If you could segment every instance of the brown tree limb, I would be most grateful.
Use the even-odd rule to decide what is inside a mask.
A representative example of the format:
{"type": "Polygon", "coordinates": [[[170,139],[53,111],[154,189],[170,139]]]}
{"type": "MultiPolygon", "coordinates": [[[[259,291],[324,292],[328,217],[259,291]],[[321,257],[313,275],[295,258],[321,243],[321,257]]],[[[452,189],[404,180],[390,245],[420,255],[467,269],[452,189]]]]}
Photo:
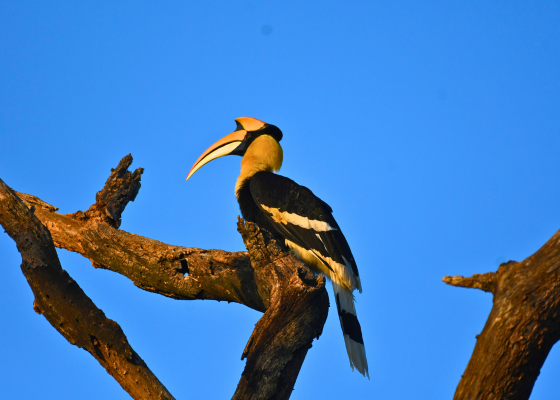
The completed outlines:
{"type": "Polygon", "coordinates": [[[85,212],[80,211],[65,215],[57,213],[58,208],[50,205],[34,196],[21,193],[17,194],[29,206],[35,208],[35,214],[50,231],[56,247],[63,248],[80,254],[89,259],[94,267],[111,270],[127,277],[137,286],[145,290],[173,298],[186,300],[207,299],[240,303],[256,310],[264,312],[268,304],[268,297],[261,297],[259,290],[269,291],[267,281],[256,282],[253,269],[247,252],[232,253],[220,250],[209,250],[171,245],[116,229],[120,224],[120,216],[127,203],[135,198],[140,187],[141,168],[132,173],[127,170],[133,160],[129,154],[119,164],[117,168],[113,170],[104,187],[96,196],[97,201],[85,212]]]}
{"type": "Polygon", "coordinates": [[[322,275],[316,276],[299,260],[283,251],[267,232],[261,232],[254,224],[240,220],[238,224],[238,230],[242,235],[257,275],[262,275],[262,279],[273,282],[269,296],[269,306],[263,316],[258,322],[242,355],[242,359],[247,358],[247,362],[233,399],[289,399],[302,364],[313,339],[320,336],[328,314],[329,301],[325,286],[326,279],[322,275]]]}
{"type": "Polygon", "coordinates": [[[249,252],[230,253],[220,250],[211,250],[174,246],[118,230],[121,214],[129,201],[134,200],[140,187],[141,168],[130,174],[127,170],[133,160],[129,154],[119,164],[96,197],[96,203],[87,210],[64,215],[57,213],[57,209],[34,196],[18,194],[30,207],[34,207],[34,213],[49,230],[55,245],[78,253],[91,260],[94,267],[108,269],[128,277],[140,288],[174,298],[187,300],[206,299],[237,302],[265,313],[256,326],[242,356],[248,360],[234,397],[238,399],[289,399],[305,356],[314,338],[320,335],[326,319],[329,305],[324,277],[314,275],[307,266],[274,241],[268,233],[240,220],[238,226],[249,252]]]}
{"type": "Polygon", "coordinates": [[[128,167],[132,164],[133,159],[130,153],[119,162],[117,169],[111,169],[111,173],[105,184],[103,189],[96,194],[96,203],[91,206],[85,213],[88,218],[93,219],[101,219],[109,225],[119,229],[121,222],[121,215],[127,204],[135,199],[141,186],[140,179],[143,172],[143,168],[138,168],[132,173],[128,171],[128,167]]]}
{"type": "Polygon", "coordinates": [[[16,243],[22,257],[21,268],[35,296],[33,307],[36,312],[45,316],[49,323],[71,343],[88,351],[133,398],[138,400],[151,399],[174,399],[171,395],[132,348],[119,325],[106,317],[61,266],[49,232],[26,206],[4,182],[0,179],[0,223],[16,243]]]}
{"type": "Polygon", "coordinates": [[[458,279],[447,277],[443,280],[456,286],[476,287],[493,292],[493,306],[482,333],[477,336],[477,341],[474,351],[455,393],[454,400],[495,399],[514,400],[524,400],[529,398],[542,366],[552,347],[560,338],[560,230],[547,243],[534,254],[521,262],[510,262],[501,264],[496,273],[476,275],[471,278],[458,279]]]}
{"type": "Polygon", "coordinates": [[[495,273],[490,272],[485,274],[476,274],[471,277],[467,278],[460,276],[447,276],[442,279],[447,284],[458,287],[473,288],[482,290],[486,292],[493,292],[495,287],[495,273]]]}

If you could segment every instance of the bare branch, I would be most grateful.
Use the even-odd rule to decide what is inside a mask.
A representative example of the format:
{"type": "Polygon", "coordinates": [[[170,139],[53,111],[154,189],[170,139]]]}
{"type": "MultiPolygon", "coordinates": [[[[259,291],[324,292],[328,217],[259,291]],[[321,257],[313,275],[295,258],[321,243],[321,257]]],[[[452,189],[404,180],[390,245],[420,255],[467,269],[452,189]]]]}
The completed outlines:
{"type": "Polygon", "coordinates": [[[269,294],[270,304],[262,318],[258,322],[241,357],[248,360],[233,399],[289,399],[302,364],[313,339],[320,336],[328,314],[329,301],[325,287],[326,277],[314,275],[303,262],[284,252],[268,233],[258,229],[254,224],[240,220],[237,226],[248,249],[256,274],[273,283],[269,294]]]}
{"type": "Polygon", "coordinates": [[[132,163],[133,159],[130,153],[119,162],[117,169],[111,169],[111,174],[107,180],[103,189],[96,194],[96,203],[91,206],[85,213],[87,217],[91,219],[98,218],[115,228],[119,228],[121,223],[121,215],[127,204],[135,199],[141,186],[140,179],[143,172],[143,168],[138,168],[132,173],[127,170],[132,163]]]}
{"type": "Polygon", "coordinates": [[[510,262],[501,264],[497,272],[460,279],[445,277],[446,282],[457,286],[476,287],[492,292],[494,296],[492,309],[485,326],[477,341],[473,354],[457,388],[454,399],[459,400],[489,399],[524,400],[529,398],[541,368],[552,347],[560,338],[560,230],[546,244],[533,255],[521,262],[510,262]]]}
{"type": "Polygon", "coordinates": [[[450,285],[460,287],[480,289],[486,292],[494,292],[494,280],[495,274],[491,272],[484,274],[476,274],[469,278],[466,278],[462,276],[445,276],[442,280],[446,283],[450,285]]]}
{"type": "Polygon", "coordinates": [[[26,206],[4,182],[0,179],[0,223],[16,243],[22,257],[21,268],[35,296],[33,308],[38,313],[44,315],[51,325],[71,343],[88,351],[119,383],[134,399],[174,399],[171,395],[132,348],[119,325],[106,317],[61,266],[49,232],[26,206]]]}
{"type": "Polygon", "coordinates": [[[55,245],[78,253],[90,259],[94,267],[112,270],[129,278],[140,288],[174,298],[187,300],[206,299],[233,301],[266,312],[257,324],[241,357],[248,360],[234,396],[235,399],[289,398],[307,352],[313,340],[321,334],[328,312],[329,303],[323,276],[316,277],[306,265],[273,240],[267,232],[259,230],[255,225],[238,220],[238,228],[250,252],[231,253],[220,250],[206,250],[170,245],[118,230],[121,214],[128,201],[133,200],[138,192],[141,168],[132,173],[126,171],[132,160],[130,154],[121,161],[97,196],[97,202],[87,211],[64,215],[57,213],[56,208],[31,195],[19,194],[34,209],[34,213],[49,229],[55,245]]]}
{"type": "Polygon", "coordinates": [[[171,245],[116,229],[117,221],[109,217],[106,211],[108,207],[112,209],[111,214],[120,216],[123,209],[119,207],[137,195],[141,169],[137,169],[134,174],[124,174],[121,168],[130,165],[131,157],[127,156],[120,162],[97,197],[98,201],[87,211],[63,215],[56,212],[57,208],[50,205],[34,196],[18,193],[21,199],[34,208],[34,213],[51,232],[55,246],[76,252],[89,259],[94,267],[106,269],[122,274],[132,280],[135,285],[145,290],[161,294],[171,298],[187,300],[207,299],[240,303],[257,310],[264,312],[268,303],[268,298],[261,298],[258,286],[268,286],[267,282],[256,282],[253,269],[247,252],[232,253],[220,250],[209,250],[171,245]]]}

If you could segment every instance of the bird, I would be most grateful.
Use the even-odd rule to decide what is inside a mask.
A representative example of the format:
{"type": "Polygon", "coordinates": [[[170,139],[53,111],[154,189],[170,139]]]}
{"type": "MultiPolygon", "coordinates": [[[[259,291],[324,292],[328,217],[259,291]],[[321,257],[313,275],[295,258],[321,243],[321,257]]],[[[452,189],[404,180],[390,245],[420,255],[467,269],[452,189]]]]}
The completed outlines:
{"type": "Polygon", "coordinates": [[[302,260],[314,271],[326,275],[332,282],[336,305],[351,368],[355,368],[363,375],[369,377],[368,367],[362,332],[356,313],[353,291],[357,289],[361,294],[362,288],[357,266],[347,241],[332,214],[332,208],[306,187],[298,184],[289,178],[276,174],[281,168],[283,160],[283,150],[280,143],[284,133],[276,126],[251,117],[236,118],[236,130],[214,143],[197,159],[188,174],[187,180],[204,165],[213,160],[226,155],[242,155],[240,176],[236,180],[235,193],[243,218],[270,232],[273,236],[282,240],[295,256],[302,260]]]}

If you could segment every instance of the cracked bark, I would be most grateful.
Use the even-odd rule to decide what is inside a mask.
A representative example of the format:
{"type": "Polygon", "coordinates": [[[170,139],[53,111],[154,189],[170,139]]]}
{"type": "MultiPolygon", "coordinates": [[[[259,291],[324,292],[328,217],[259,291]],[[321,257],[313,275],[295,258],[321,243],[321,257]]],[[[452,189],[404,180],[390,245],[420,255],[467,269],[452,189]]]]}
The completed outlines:
{"type": "MultiPolygon", "coordinates": [[[[269,234],[250,223],[238,222],[238,228],[249,251],[232,253],[220,250],[209,250],[171,245],[119,230],[121,215],[129,201],[134,200],[140,188],[141,168],[129,173],[132,157],[128,154],[113,171],[104,187],[96,196],[96,202],[87,210],[64,215],[57,213],[58,209],[34,196],[21,193],[16,193],[32,211],[25,211],[30,217],[37,216],[39,226],[48,228],[49,240],[57,247],[76,252],[89,259],[94,267],[111,270],[127,277],[139,288],[176,299],[189,300],[207,299],[240,303],[263,313],[241,357],[248,359],[233,399],[288,399],[306,354],[314,339],[319,337],[326,319],[329,305],[324,277],[314,275],[304,263],[294,257],[282,246],[275,242],[269,234]]],[[[20,217],[6,213],[10,207],[2,199],[0,203],[0,223],[14,225],[13,234],[25,264],[27,248],[20,247],[16,238],[24,228],[15,223],[20,217]]],[[[172,398],[159,381],[158,389],[168,397],[155,393],[140,396],[126,389],[121,375],[108,372],[136,399],[172,398]]],[[[63,302],[51,305],[52,312],[67,315],[71,320],[78,311],[63,302]]],[[[131,350],[114,345],[109,347],[115,356],[142,360],[131,350]]],[[[72,343],[85,348],[104,366],[97,349],[101,346],[79,342],[65,336],[72,343]]],[[[45,312],[40,292],[35,292],[37,309],[44,314],[52,325],[64,335],[57,320],[51,321],[45,312]]],[[[95,326],[100,325],[95,316],[103,311],[98,310],[97,314],[85,315],[82,319],[95,326]]],[[[139,390],[147,393],[153,383],[138,381],[139,390]]],[[[88,335],[88,329],[80,325],[75,328],[77,335],[88,335]]],[[[72,285],[86,298],[90,307],[96,307],[72,280],[72,285]]],[[[104,326],[109,325],[124,335],[115,322],[108,319],[104,326]]],[[[36,278],[38,288],[45,278],[41,276],[36,278]]],[[[61,296],[70,288],[60,288],[61,296]]],[[[50,254],[56,256],[53,246],[50,254]]],[[[132,375],[124,374],[127,379],[132,375]]]]}
{"type": "Polygon", "coordinates": [[[0,223],[16,243],[22,257],[21,269],[29,284],[35,297],[33,308],[38,314],[42,314],[56,330],[71,343],[88,351],[119,383],[134,399],[174,399],[171,395],[132,348],[119,325],[106,317],[61,266],[49,232],[43,225],[4,182],[0,179],[0,223]]]}
{"type": "MultiPolygon", "coordinates": [[[[177,299],[188,300],[207,299],[240,303],[263,313],[241,357],[248,360],[234,396],[235,399],[288,399],[306,354],[314,338],[320,335],[327,315],[328,303],[324,276],[317,277],[302,263],[289,254],[268,235],[252,224],[239,221],[238,228],[249,251],[232,253],[223,251],[174,246],[119,230],[123,210],[138,194],[142,169],[128,172],[133,157],[127,155],[119,164],[96,197],[96,202],[87,211],[61,215],[57,209],[34,196],[18,193],[25,204],[0,180],[0,223],[16,243],[22,256],[22,269],[35,295],[34,310],[42,315],[71,343],[86,349],[136,399],[173,398],[129,345],[120,327],[103,314],[61,267],[53,246],[76,252],[89,259],[94,267],[108,269],[128,277],[139,288],[177,299]]],[[[528,399],[541,368],[551,348],[560,339],[560,275],[560,230],[535,254],[523,261],[503,263],[497,271],[465,278],[460,276],[445,277],[444,281],[450,285],[484,290],[493,294],[494,305],[455,394],[455,399],[528,399]]]]}
{"type": "Polygon", "coordinates": [[[560,230],[547,243],[534,254],[521,262],[512,261],[501,264],[496,273],[477,274],[469,278],[459,276],[443,278],[444,282],[454,286],[482,289],[493,294],[493,306],[482,333],[477,336],[477,342],[471,358],[457,388],[454,399],[459,400],[489,399],[518,400],[528,399],[543,365],[552,347],[560,338],[560,230]]]}

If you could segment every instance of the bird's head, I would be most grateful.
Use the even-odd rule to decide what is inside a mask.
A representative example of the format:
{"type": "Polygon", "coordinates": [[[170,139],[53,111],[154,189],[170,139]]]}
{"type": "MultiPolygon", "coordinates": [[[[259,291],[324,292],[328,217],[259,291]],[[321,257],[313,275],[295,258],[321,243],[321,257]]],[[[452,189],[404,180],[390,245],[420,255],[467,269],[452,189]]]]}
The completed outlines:
{"type": "Polygon", "coordinates": [[[254,118],[248,117],[236,118],[237,129],[216,142],[205,151],[197,160],[192,167],[186,179],[188,180],[196,171],[209,162],[217,158],[228,155],[238,155],[243,157],[242,164],[242,174],[244,168],[247,174],[254,173],[260,170],[272,171],[276,171],[280,169],[282,162],[282,149],[279,143],[283,136],[281,130],[277,127],[254,118]]]}

